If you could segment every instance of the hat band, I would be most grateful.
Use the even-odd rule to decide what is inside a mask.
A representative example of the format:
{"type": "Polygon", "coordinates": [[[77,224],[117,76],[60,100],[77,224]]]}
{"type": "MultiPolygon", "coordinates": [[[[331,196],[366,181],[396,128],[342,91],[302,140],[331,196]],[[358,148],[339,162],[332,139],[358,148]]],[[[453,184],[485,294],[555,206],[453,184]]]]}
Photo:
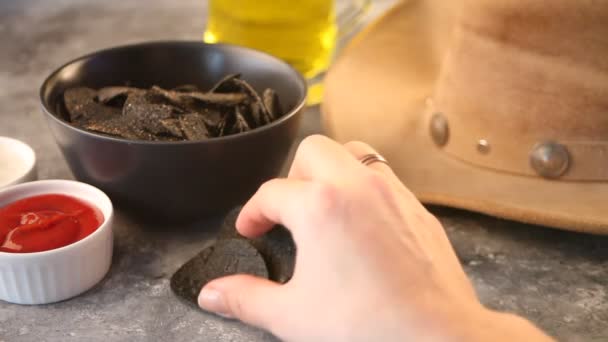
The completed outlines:
{"type": "Polygon", "coordinates": [[[474,165],[514,174],[572,181],[608,182],[608,141],[586,141],[523,137],[514,136],[507,140],[496,135],[489,134],[485,137],[475,137],[465,132],[453,131],[445,115],[440,112],[429,112],[428,125],[431,138],[440,149],[450,156],[460,160],[474,165]]]}

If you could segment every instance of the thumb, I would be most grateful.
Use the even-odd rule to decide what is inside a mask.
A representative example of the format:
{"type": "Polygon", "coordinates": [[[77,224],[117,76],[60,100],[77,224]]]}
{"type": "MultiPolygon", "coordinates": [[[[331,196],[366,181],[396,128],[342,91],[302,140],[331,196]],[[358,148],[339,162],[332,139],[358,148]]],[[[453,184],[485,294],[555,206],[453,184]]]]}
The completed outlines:
{"type": "Polygon", "coordinates": [[[198,304],[203,309],[228,318],[235,318],[249,324],[270,330],[270,325],[276,326],[276,320],[280,319],[282,310],[280,310],[282,285],[268,280],[249,275],[242,274],[224,277],[209,282],[201,291],[198,298],[198,304]]]}

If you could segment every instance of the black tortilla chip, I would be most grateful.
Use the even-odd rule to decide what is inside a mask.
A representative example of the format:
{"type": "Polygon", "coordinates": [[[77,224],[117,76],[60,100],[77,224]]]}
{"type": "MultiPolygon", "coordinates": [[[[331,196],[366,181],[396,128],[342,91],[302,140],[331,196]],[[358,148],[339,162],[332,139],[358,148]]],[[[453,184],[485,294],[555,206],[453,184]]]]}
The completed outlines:
{"type": "Polygon", "coordinates": [[[183,265],[171,278],[170,285],[174,293],[196,306],[198,295],[203,286],[212,280],[225,276],[237,274],[248,274],[264,278],[268,278],[268,272],[264,260],[257,250],[247,241],[240,239],[230,239],[220,241],[202,251],[196,256],[183,265]]]}
{"type": "MultiPolygon", "coordinates": [[[[296,246],[291,234],[284,226],[277,225],[267,233],[253,240],[248,240],[261,254],[265,261],[269,272],[269,279],[280,283],[284,283],[290,280],[294,272],[296,257],[296,246]]],[[[247,239],[240,235],[236,229],[236,221],[242,207],[237,207],[229,212],[226,217],[218,234],[218,239],[247,239]]]]}
{"type": "Polygon", "coordinates": [[[203,121],[204,121],[208,128],[213,129],[217,129],[220,124],[220,123],[225,115],[222,111],[216,108],[206,108],[199,112],[202,116],[203,121]]]}
{"type": "Polygon", "coordinates": [[[209,91],[211,93],[224,93],[237,92],[241,89],[238,84],[234,82],[234,80],[240,78],[242,74],[235,73],[237,74],[229,74],[216,83],[209,91]]]}
{"type": "Polygon", "coordinates": [[[233,134],[245,132],[251,130],[251,129],[247,121],[241,113],[239,109],[239,107],[235,107],[235,122],[232,128],[231,134],[232,133],[233,134]]]}
{"type": "Polygon", "coordinates": [[[160,122],[161,124],[168,133],[174,137],[184,139],[187,137],[182,129],[182,125],[179,118],[168,118],[166,119],[161,119],[160,122]]]}
{"type": "Polygon", "coordinates": [[[171,129],[168,129],[162,121],[173,117],[176,110],[174,107],[166,104],[150,103],[148,95],[141,93],[131,93],[128,97],[123,108],[122,116],[132,119],[133,124],[153,135],[173,135],[171,129]]]}
{"type": "Polygon", "coordinates": [[[218,123],[216,136],[219,137],[227,135],[230,133],[235,121],[235,117],[233,113],[232,115],[223,115],[219,123],[218,123]]]}
{"type": "Polygon", "coordinates": [[[263,101],[266,108],[267,109],[271,119],[273,121],[277,119],[281,116],[281,112],[280,105],[276,92],[272,89],[269,88],[264,90],[263,95],[263,101]]]}
{"type": "Polygon", "coordinates": [[[201,114],[195,113],[190,113],[179,116],[179,118],[184,136],[189,140],[203,140],[209,138],[210,135],[201,114]]]}
{"type": "Polygon", "coordinates": [[[185,109],[191,109],[191,101],[198,101],[208,105],[219,106],[234,106],[241,103],[247,99],[247,95],[243,93],[218,93],[195,91],[175,91],[163,89],[157,86],[153,86],[150,90],[151,93],[156,94],[162,97],[172,104],[185,109]]]}
{"type": "Polygon", "coordinates": [[[190,84],[184,84],[186,85],[181,85],[173,88],[172,90],[174,91],[181,92],[193,92],[200,91],[200,90],[196,85],[190,84]]]}
{"type": "Polygon", "coordinates": [[[187,109],[187,105],[184,100],[180,97],[181,92],[166,90],[157,86],[152,86],[148,92],[148,98],[145,100],[152,102],[169,104],[177,107],[181,109],[185,110],[187,109]]]}
{"type": "Polygon", "coordinates": [[[92,89],[84,87],[78,87],[66,90],[64,94],[64,103],[70,122],[75,123],[83,122],[84,123],[94,120],[104,120],[115,115],[120,115],[120,109],[106,106],[100,104],[95,100],[97,92],[92,89]]]}
{"type": "Polygon", "coordinates": [[[215,93],[191,92],[186,93],[180,93],[180,98],[183,98],[195,100],[208,104],[218,106],[234,106],[243,103],[247,99],[247,95],[242,93],[215,93]]]}
{"type": "Polygon", "coordinates": [[[97,92],[96,98],[99,103],[111,105],[118,107],[122,107],[124,104],[129,94],[137,92],[142,92],[142,90],[137,88],[121,86],[112,86],[99,89],[97,92]]]}
{"type": "Polygon", "coordinates": [[[83,87],[78,87],[72,88],[66,90],[63,95],[65,107],[69,114],[71,119],[75,120],[79,119],[82,115],[82,111],[83,107],[91,103],[95,103],[95,99],[97,92],[91,88],[83,87]]]}
{"type": "Polygon", "coordinates": [[[144,134],[142,133],[139,134],[133,131],[132,126],[129,121],[124,118],[120,116],[116,116],[103,120],[94,120],[87,122],[83,124],[83,128],[94,132],[101,133],[112,136],[117,137],[128,139],[138,139],[144,134]]]}

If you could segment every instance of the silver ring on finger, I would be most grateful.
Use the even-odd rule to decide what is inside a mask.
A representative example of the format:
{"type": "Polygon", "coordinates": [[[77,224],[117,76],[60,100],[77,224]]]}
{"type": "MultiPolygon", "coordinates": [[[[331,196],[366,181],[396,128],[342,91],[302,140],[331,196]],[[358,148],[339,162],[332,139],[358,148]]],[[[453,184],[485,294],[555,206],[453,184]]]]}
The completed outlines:
{"type": "Polygon", "coordinates": [[[359,160],[363,165],[368,166],[374,163],[378,162],[383,163],[387,165],[389,165],[387,160],[381,155],[377,153],[373,153],[362,156],[359,160]]]}

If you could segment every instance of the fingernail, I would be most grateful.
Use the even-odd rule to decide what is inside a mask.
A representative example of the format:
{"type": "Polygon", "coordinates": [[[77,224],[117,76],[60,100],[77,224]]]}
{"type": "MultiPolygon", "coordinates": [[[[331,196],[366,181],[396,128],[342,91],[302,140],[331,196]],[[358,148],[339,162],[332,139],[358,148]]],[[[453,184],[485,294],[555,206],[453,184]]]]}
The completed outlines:
{"type": "Polygon", "coordinates": [[[216,314],[226,318],[234,318],[230,314],[223,294],[219,291],[215,289],[211,288],[205,288],[201,290],[198,299],[198,303],[201,308],[205,310],[210,311],[216,314]]]}

